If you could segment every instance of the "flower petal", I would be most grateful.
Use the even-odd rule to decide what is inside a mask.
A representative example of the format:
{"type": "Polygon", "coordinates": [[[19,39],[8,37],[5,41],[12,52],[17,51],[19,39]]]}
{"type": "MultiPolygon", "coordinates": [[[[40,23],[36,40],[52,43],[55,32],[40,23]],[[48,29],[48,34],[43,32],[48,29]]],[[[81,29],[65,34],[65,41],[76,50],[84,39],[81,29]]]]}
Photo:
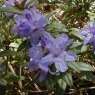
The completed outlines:
{"type": "Polygon", "coordinates": [[[67,52],[63,52],[64,58],[65,56],[65,61],[73,61],[77,60],[77,55],[71,51],[65,51],[67,52]]]}
{"type": "Polygon", "coordinates": [[[39,81],[41,81],[45,80],[48,73],[49,72],[40,71],[39,81]]]}
{"type": "Polygon", "coordinates": [[[40,59],[43,55],[42,49],[41,46],[33,46],[32,49],[29,50],[29,57],[33,59],[34,60],[40,60],[40,59]]]}
{"type": "Polygon", "coordinates": [[[62,59],[57,57],[57,58],[54,59],[54,63],[57,70],[61,72],[66,72],[68,68],[66,64],[65,60],[62,59]]]}
{"type": "Polygon", "coordinates": [[[53,56],[50,54],[47,55],[41,59],[41,60],[39,64],[39,68],[44,71],[47,72],[49,71],[49,67],[53,62],[53,56]]]}
{"type": "Polygon", "coordinates": [[[91,42],[92,42],[93,36],[93,34],[88,34],[85,40],[84,39],[84,43],[85,45],[91,42]]]}
{"type": "Polygon", "coordinates": [[[42,17],[38,20],[37,25],[38,28],[46,26],[48,23],[48,19],[43,16],[40,16],[42,17]]]}
{"type": "Polygon", "coordinates": [[[36,61],[33,60],[29,62],[28,63],[26,67],[30,70],[28,71],[32,72],[39,69],[38,63],[36,61]]]}
{"type": "Polygon", "coordinates": [[[60,48],[64,49],[68,46],[67,45],[69,39],[67,35],[65,34],[60,34],[62,35],[58,35],[56,39],[56,43],[59,43],[57,44],[61,47],[60,48]]]}

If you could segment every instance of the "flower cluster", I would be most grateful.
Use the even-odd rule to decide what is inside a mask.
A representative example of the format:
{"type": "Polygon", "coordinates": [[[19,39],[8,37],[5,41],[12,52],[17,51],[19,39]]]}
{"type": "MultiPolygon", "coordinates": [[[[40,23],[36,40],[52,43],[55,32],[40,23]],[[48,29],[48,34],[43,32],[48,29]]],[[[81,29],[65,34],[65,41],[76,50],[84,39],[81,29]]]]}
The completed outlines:
{"type": "Polygon", "coordinates": [[[44,31],[44,28],[42,27],[44,27],[48,24],[48,20],[42,15],[34,8],[30,9],[31,10],[25,9],[24,12],[24,16],[18,15],[14,15],[14,20],[16,23],[16,27],[15,25],[12,29],[13,32],[17,33],[18,36],[23,37],[30,37],[36,35],[35,33],[39,34],[40,36],[41,31],[44,31]]]}
{"type": "Polygon", "coordinates": [[[84,36],[84,40],[83,44],[85,44],[85,45],[89,43],[92,43],[94,51],[95,49],[95,23],[91,22],[89,22],[88,25],[81,30],[80,35],[84,36]]]}
{"type": "MultiPolygon", "coordinates": [[[[28,62],[27,67],[28,68],[30,72],[36,71],[39,76],[39,80],[41,81],[45,79],[48,73],[52,74],[50,75],[55,75],[61,72],[66,72],[68,68],[66,62],[70,61],[74,61],[78,59],[77,58],[76,54],[71,51],[67,51],[66,48],[70,45],[71,45],[73,40],[68,38],[69,37],[65,34],[60,34],[55,38],[52,37],[50,33],[45,28],[45,27],[48,23],[47,17],[46,19],[37,9],[33,8],[29,9],[24,9],[24,15],[19,15],[15,14],[13,18],[16,24],[12,29],[12,33],[13,32],[17,34],[17,36],[23,37],[27,37],[29,39],[32,46],[32,48],[30,49],[28,54],[30,58],[30,62],[28,62]],[[52,67],[54,67],[54,71],[52,71],[52,67]]],[[[8,6],[14,5],[14,2],[17,0],[8,0],[10,1],[6,1],[5,5],[4,5],[5,7],[8,6]]],[[[21,3],[22,0],[17,1],[20,3],[21,3]]]]}
{"type": "MultiPolygon", "coordinates": [[[[9,0],[7,1],[6,1],[4,5],[1,7],[5,7],[12,6],[21,5],[21,4],[23,0],[9,0]]],[[[24,8],[25,7],[29,4],[29,2],[32,0],[26,0],[24,8]]]]}
{"type": "Polygon", "coordinates": [[[68,68],[66,62],[71,61],[75,61],[77,58],[76,54],[71,51],[66,51],[67,46],[69,46],[72,42],[72,38],[70,41],[67,35],[65,34],[61,34],[59,35],[55,38],[54,38],[49,34],[51,33],[45,32],[44,31],[44,36],[42,38],[41,43],[37,45],[32,47],[33,48],[29,50],[29,56],[31,59],[29,63],[28,62],[27,66],[31,72],[34,71],[39,71],[40,75],[39,79],[40,81],[45,79],[48,73],[53,74],[51,75],[55,75],[61,72],[66,72],[68,68]],[[52,65],[56,66],[55,67],[55,71],[53,73],[50,68],[51,68],[52,65]],[[45,55],[43,51],[42,50],[42,46],[45,50],[45,54],[46,53],[45,55]]]}

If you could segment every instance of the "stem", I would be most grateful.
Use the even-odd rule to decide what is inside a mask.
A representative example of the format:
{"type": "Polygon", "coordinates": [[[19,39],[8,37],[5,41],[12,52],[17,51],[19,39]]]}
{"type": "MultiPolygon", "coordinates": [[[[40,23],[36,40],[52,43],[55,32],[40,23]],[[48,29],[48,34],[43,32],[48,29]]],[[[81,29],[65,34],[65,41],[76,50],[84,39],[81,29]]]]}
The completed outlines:
{"type": "MultiPolygon", "coordinates": [[[[11,64],[8,63],[8,66],[12,73],[16,74],[16,73],[11,64]]],[[[20,80],[18,83],[20,89],[22,89],[22,82],[20,80]]],[[[21,90],[19,90],[17,91],[21,94],[19,95],[25,95],[25,92],[21,92],[21,90]]],[[[21,68],[20,66],[20,76],[21,74],[22,66],[21,68]]]]}
{"type": "Polygon", "coordinates": [[[7,58],[6,69],[5,73],[7,74],[8,70],[8,65],[9,57],[7,55],[7,58]]]}

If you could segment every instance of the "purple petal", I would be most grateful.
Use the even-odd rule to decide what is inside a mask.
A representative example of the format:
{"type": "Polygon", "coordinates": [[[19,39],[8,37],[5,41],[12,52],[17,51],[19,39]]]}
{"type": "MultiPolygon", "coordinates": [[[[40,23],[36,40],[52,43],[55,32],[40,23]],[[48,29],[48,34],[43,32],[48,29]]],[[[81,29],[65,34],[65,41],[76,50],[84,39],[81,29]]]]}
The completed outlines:
{"type": "Polygon", "coordinates": [[[46,55],[45,57],[41,58],[41,61],[39,62],[44,63],[48,63],[46,64],[51,65],[53,61],[53,55],[51,54],[46,55]]]}
{"type": "Polygon", "coordinates": [[[45,27],[48,23],[48,19],[43,16],[38,20],[37,25],[38,28],[43,27],[45,27]]]}
{"type": "Polygon", "coordinates": [[[39,64],[40,69],[46,72],[50,71],[49,70],[49,66],[53,63],[53,56],[50,54],[47,55],[41,59],[40,63],[39,64]]]}
{"type": "Polygon", "coordinates": [[[25,23],[29,21],[24,17],[20,15],[15,14],[14,17],[15,18],[13,18],[17,25],[20,25],[21,23],[25,23]]]}
{"type": "Polygon", "coordinates": [[[48,44],[53,42],[54,40],[54,39],[49,32],[45,31],[44,30],[42,37],[42,41],[41,39],[42,46],[46,46],[48,44]]]}
{"type": "Polygon", "coordinates": [[[65,60],[62,59],[57,57],[57,58],[54,59],[54,63],[57,70],[61,72],[66,72],[68,68],[66,64],[65,60]]]}
{"type": "Polygon", "coordinates": [[[60,48],[65,50],[67,46],[69,39],[67,35],[65,34],[60,34],[62,35],[58,35],[56,39],[56,43],[60,46],[60,48]]]}
{"type": "Polygon", "coordinates": [[[19,30],[18,26],[13,26],[15,27],[12,27],[11,31],[16,34],[19,34],[20,30],[19,30]]]}
{"type": "Polygon", "coordinates": [[[41,71],[40,73],[39,80],[40,81],[41,81],[45,80],[48,73],[48,72],[41,71]]]}
{"type": "Polygon", "coordinates": [[[40,41],[42,33],[43,35],[44,30],[45,29],[41,28],[37,30],[32,32],[32,34],[30,40],[31,45],[37,45],[40,41]]]}
{"type": "Polygon", "coordinates": [[[84,43],[85,45],[91,42],[93,38],[93,34],[88,34],[85,40],[84,39],[84,43]]]}
{"type": "Polygon", "coordinates": [[[6,1],[5,3],[2,7],[14,6],[14,4],[13,0],[8,0],[10,1],[6,1]]]}
{"type": "Polygon", "coordinates": [[[40,60],[40,59],[43,55],[42,48],[39,46],[33,46],[32,49],[29,50],[29,57],[35,60],[40,60]]]}
{"type": "Polygon", "coordinates": [[[62,54],[64,57],[65,61],[73,61],[77,60],[77,55],[71,51],[65,51],[67,52],[63,52],[62,54]]]}
{"type": "Polygon", "coordinates": [[[27,66],[26,67],[30,70],[28,71],[32,72],[39,69],[38,62],[37,62],[33,60],[33,61],[28,62],[27,66]]]}
{"type": "Polygon", "coordinates": [[[46,49],[52,54],[55,56],[56,56],[60,53],[61,49],[60,48],[56,43],[51,43],[53,44],[48,44],[46,45],[46,49]]]}
{"type": "Polygon", "coordinates": [[[95,51],[95,40],[92,44],[93,48],[94,53],[95,51]]]}
{"type": "Polygon", "coordinates": [[[83,36],[87,35],[90,31],[87,29],[82,29],[80,33],[79,34],[83,36]]]}
{"type": "Polygon", "coordinates": [[[32,18],[32,14],[30,10],[26,9],[25,11],[24,9],[24,15],[26,19],[31,20],[32,18]]]}

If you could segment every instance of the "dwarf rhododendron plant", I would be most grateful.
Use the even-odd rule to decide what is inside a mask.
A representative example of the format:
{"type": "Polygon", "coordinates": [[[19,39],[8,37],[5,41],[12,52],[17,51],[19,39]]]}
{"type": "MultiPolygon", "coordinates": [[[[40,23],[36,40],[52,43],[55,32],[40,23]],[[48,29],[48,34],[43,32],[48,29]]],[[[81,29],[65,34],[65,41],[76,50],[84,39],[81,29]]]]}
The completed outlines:
{"type": "Polygon", "coordinates": [[[71,44],[73,40],[69,40],[68,36],[65,34],[61,34],[56,37],[57,38],[53,38],[50,33],[46,31],[45,27],[48,23],[49,22],[47,18],[40,13],[37,9],[33,8],[29,9],[31,10],[25,9],[24,11],[24,15],[14,15],[14,20],[16,24],[12,29],[12,32],[16,33],[18,37],[28,37],[30,40],[31,45],[33,45],[32,49],[29,50],[29,56],[31,59],[27,66],[31,72],[35,71],[43,72],[41,75],[39,72],[40,76],[39,80],[44,80],[47,74],[49,73],[53,75],[58,73],[59,72],[66,72],[68,68],[66,64],[67,61],[73,61],[77,60],[77,55],[70,51],[66,51],[66,48],[71,44]],[[55,66],[55,72],[52,72],[50,69],[50,67],[54,64],[55,66]],[[41,50],[44,48],[46,54],[41,50]]]}
{"type": "MultiPolygon", "coordinates": [[[[86,82],[94,82],[95,76],[95,49],[95,25],[93,17],[90,17],[91,21],[88,20],[90,14],[92,16],[95,14],[88,11],[93,7],[89,8],[93,3],[90,3],[94,0],[1,0],[0,3],[0,40],[0,95],[64,95],[66,91],[66,95],[72,94],[76,95],[79,94],[86,95],[88,90],[87,86],[89,83],[85,85],[86,82]],[[3,92],[1,88],[5,88],[3,92]],[[86,27],[83,25],[87,23],[86,27]],[[66,87],[68,87],[67,91],[66,87]],[[82,85],[80,84],[85,83],[82,85]]],[[[95,88],[95,87],[88,87],[91,89],[95,88]]]]}

